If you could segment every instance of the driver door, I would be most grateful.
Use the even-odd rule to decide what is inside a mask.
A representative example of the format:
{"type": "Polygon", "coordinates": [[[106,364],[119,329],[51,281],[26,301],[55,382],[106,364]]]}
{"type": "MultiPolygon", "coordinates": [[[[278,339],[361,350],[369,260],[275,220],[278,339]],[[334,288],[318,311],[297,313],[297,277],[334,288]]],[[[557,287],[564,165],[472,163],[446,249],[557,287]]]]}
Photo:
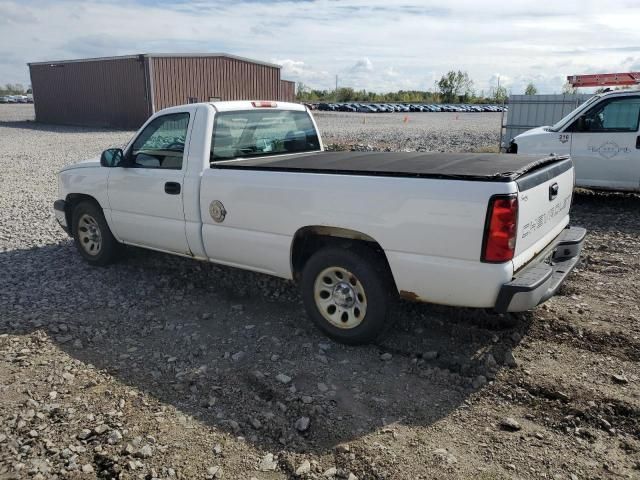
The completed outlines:
{"type": "Polygon", "coordinates": [[[612,97],[600,102],[579,118],[570,128],[573,132],[571,136],[571,154],[575,167],[577,185],[598,188],[629,190],[637,190],[640,186],[640,141],[639,136],[640,96],[612,97]]]}
{"type": "Polygon", "coordinates": [[[119,239],[125,243],[188,255],[190,251],[187,241],[183,204],[183,181],[185,176],[187,153],[185,147],[189,145],[191,126],[195,117],[195,109],[189,109],[183,112],[174,112],[154,118],[145,127],[125,151],[126,168],[111,168],[108,183],[108,193],[111,210],[112,228],[119,239]]]}

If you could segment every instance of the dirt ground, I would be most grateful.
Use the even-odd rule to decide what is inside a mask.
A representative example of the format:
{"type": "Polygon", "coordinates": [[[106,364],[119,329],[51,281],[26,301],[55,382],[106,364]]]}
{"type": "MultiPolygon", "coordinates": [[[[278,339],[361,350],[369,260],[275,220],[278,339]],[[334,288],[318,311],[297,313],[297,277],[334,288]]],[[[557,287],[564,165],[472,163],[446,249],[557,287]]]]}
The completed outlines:
{"type": "Polygon", "coordinates": [[[129,133],[35,125],[9,110],[0,113],[0,366],[0,480],[17,479],[296,479],[640,479],[640,195],[576,193],[571,222],[589,229],[582,263],[556,297],[531,313],[501,316],[488,312],[399,302],[392,315],[396,325],[387,339],[376,345],[354,348],[333,343],[319,333],[305,317],[298,291],[291,283],[265,276],[132,248],[120,263],[102,269],[84,265],[71,242],[54,223],[50,205],[56,197],[55,172],[62,166],[127,140],[129,133]]]}

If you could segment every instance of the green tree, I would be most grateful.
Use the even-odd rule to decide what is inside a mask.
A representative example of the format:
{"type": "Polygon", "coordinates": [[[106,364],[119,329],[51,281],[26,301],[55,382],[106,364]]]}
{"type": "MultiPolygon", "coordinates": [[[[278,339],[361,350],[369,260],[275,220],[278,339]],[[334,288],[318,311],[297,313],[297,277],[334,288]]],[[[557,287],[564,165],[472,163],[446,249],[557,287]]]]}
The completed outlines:
{"type": "Polygon", "coordinates": [[[4,87],[0,86],[0,95],[15,95],[24,94],[25,92],[24,86],[21,84],[6,84],[4,87]]]}
{"type": "Polygon", "coordinates": [[[309,90],[303,82],[298,82],[296,85],[296,100],[301,101],[308,101],[308,98],[309,90]]]}
{"type": "Polygon", "coordinates": [[[355,101],[357,97],[355,92],[353,88],[349,87],[342,87],[337,90],[335,97],[336,97],[336,101],[341,102],[346,102],[355,101]]]}
{"type": "Polygon", "coordinates": [[[525,91],[525,95],[536,95],[538,91],[536,87],[533,83],[529,83],[526,87],[525,91]]]}
{"type": "Polygon", "coordinates": [[[492,102],[497,103],[505,103],[508,97],[508,92],[505,86],[498,86],[493,90],[493,94],[491,97],[492,102]]]}
{"type": "Polygon", "coordinates": [[[573,94],[577,93],[577,87],[575,87],[568,82],[567,82],[563,85],[562,89],[562,93],[565,94],[573,94]]]}
{"type": "Polygon", "coordinates": [[[445,102],[453,102],[473,96],[473,82],[469,77],[468,72],[456,71],[450,71],[445,74],[441,78],[436,84],[440,94],[445,102]]]}
{"type": "MultiPolygon", "coordinates": [[[[380,93],[363,90],[357,91],[350,87],[342,87],[337,90],[323,90],[313,89],[301,82],[296,83],[296,99],[300,102],[363,102],[381,103],[392,102],[415,103],[438,103],[444,100],[443,96],[438,92],[415,90],[388,92],[380,93]]],[[[483,96],[477,97],[470,88],[466,92],[453,97],[450,101],[464,101],[468,103],[486,103],[491,101],[483,96]]]]}

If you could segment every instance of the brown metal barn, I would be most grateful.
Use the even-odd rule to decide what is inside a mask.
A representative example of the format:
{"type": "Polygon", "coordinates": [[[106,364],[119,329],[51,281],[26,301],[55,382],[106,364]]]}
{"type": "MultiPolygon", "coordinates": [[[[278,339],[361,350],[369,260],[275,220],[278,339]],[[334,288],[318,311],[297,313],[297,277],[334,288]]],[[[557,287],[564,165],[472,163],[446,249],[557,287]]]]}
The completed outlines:
{"type": "Polygon", "coordinates": [[[245,100],[249,99],[295,101],[295,83],[280,79],[281,66],[224,54],[142,54],[127,56],[33,63],[29,64],[37,121],[47,123],[113,127],[129,129],[136,129],[154,112],[167,107],[188,103],[218,100],[245,100]]]}

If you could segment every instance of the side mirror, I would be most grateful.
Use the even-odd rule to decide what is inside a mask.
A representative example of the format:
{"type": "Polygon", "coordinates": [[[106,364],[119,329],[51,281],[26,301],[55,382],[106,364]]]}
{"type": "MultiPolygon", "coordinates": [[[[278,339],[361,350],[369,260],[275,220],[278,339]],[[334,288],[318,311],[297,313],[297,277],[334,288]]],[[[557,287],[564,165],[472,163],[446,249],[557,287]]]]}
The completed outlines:
{"type": "Polygon", "coordinates": [[[589,121],[585,116],[581,116],[577,119],[576,126],[576,130],[579,132],[585,132],[590,130],[590,126],[591,126],[589,121]]]}
{"type": "Polygon", "coordinates": [[[100,162],[101,166],[110,168],[122,166],[124,162],[124,154],[122,150],[123,149],[115,148],[104,150],[101,155],[100,162]]]}

